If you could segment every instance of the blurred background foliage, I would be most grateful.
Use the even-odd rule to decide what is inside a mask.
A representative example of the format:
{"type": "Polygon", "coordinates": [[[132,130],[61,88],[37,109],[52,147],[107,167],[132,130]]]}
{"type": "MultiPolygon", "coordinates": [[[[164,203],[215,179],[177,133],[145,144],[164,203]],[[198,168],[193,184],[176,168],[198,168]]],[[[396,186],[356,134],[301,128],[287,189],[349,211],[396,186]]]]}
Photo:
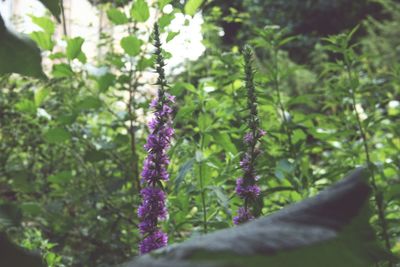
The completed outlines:
{"type": "MultiPolygon", "coordinates": [[[[267,133],[262,140],[262,155],[259,160],[260,183],[262,190],[258,213],[266,215],[287,205],[314,195],[356,166],[367,165],[365,143],[369,149],[371,168],[375,172],[376,194],[384,209],[390,246],[393,253],[400,255],[400,63],[400,5],[398,1],[330,1],[326,0],[298,1],[203,1],[137,0],[133,1],[89,1],[105,12],[112,24],[124,27],[126,35],[117,46],[112,34],[102,34],[99,44],[106,52],[93,63],[107,70],[96,76],[81,66],[88,60],[81,48],[85,37],[65,37],[67,45],[64,49],[56,49],[53,37],[56,17],[32,17],[32,21],[42,29],[29,35],[52,65],[46,72],[48,78],[40,80],[14,74],[5,74],[0,77],[0,227],[14,242],[30,250],[41,252],[48,266],[111,266],[137,254],[138,237],[136,209],[139,203],[140,171],[145,156],[143,147],[147,133],[146,121],[149,102],[155,92],[145,79],[153,65],[150,28],[142,27],[153,15],[149,10],[155,9],[167,42],[177,34],[168,28],[176,13],[185,13],[190,16],[201,10],[204,21],[202,31],[206,52],[196,61],[182,63],[183,71],[169,75],[170,92],[177,97],[174,122],[176,133],[171,151],[170,180],[167,185],[168,195],[169,219],[164,226],[170,237],[170,242],[178,242],[202,233],[232,226],[233,212],[241,203],[234,193],[235,179],[241,175],[238,165],[243,148],[242,137],[245,131],[246,101],[240,51],[243,44],[250,43],[254,49],[260,120],[267,133]],[[161,11],[168,3],[175,7],[171,13],[161,11]]],[[[10,49],[4,46],[7,37],[0,28],[1,73],[10,72],[5,59],[10,49]]],[[[382,229],[378,216],[374,215],[371,221],[383,243],[382,229]]],[[[35,71],[17,72],[43,78],[41,69],[35,71]]]]}

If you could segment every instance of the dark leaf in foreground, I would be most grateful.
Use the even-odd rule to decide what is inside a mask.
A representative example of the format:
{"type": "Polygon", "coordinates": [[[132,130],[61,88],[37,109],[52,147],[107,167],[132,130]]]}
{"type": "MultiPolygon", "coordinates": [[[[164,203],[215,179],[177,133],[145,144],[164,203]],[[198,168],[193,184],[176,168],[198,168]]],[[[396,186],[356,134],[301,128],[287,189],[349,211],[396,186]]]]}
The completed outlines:
{"type": "Polygon", "coordinates": [[[61,5],[60,0],[38,0],[47,8],[48,8],[53,15],[57,20],[59,22],[61,22],[60,18],[61,10],[61,5]]]}
{"type": "Polygon", "coordinates": [[[357,169],[347,178],[314,197],[288,207],[270,216],[264,217],[240,226],[215,232],[198,238],[194,238],[183,243],[166,247],[149,255],[142,256],[124,266],[128,267],[151,266],[189,266],[266,266],[293,267],[297,266],[318,267],[358,267],[375,266],[374,264],[383,260],[387,260],[389,256],[378,244],[373,231],[368,223],[369,215],[369,210],[368,206],[370,191],[367,181],[367,175],[363,169],[357,169]]]}
{"type": "Polygon", "coordinates": [[[45,266],[40,256],[32,253],[19,247],[14,244],[8,239],[4,233],[0,233],[0,266],[5,267],[43,267],[45,266]]]}
{"type": "Polygon", "coordinates": [[[5,27],[3,19],[0,14],[0,75],[4,74],[13,73],[18,73],[23,75],[30,76],[38,78],[44,78],[46,77],[42,70],[41,61],[41,57],[40,50],[32,40],[26,37],[18,36],[10,31],[5,27]]]}

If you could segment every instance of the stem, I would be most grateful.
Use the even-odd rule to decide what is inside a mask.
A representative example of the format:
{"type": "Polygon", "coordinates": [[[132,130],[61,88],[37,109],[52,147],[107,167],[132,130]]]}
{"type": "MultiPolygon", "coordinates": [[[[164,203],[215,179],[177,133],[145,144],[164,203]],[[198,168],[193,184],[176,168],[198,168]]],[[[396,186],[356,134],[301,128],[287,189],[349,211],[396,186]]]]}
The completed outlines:
{"type": "Polygon", "coordinates": [[[66,19],[64,7],[64,2],[65,1],[61,0],[60,5],[62,19],[63,33],[66,36],[68,36],[67,31],[66,23],[66,19]]]}
{"type": "MultiPolygon", "coordinates": [[[[203,215],[203,225],[204,233],[206,233],[208,232],[207,225],[207,214],[205,197],[204,182],[202,168],[203,162],[202,164],[202,160],[199,165],[199,174],[200,182],[201,196],[203,215]]],[[[200,150],[203,151],[204,145],[204,137],[202,134],[201,139],[200,146],[200,150]]]]}
{"type": "MultiPolygon", "coordinates": [[[[129,116],[130,117],[129,122],[130,144],[132,156],[132,172],[134,176],[134,180],[139,193],[141,189],[139,173],[138,158],[139,158],[136,147],[136,143],[135,128],[134,123],[136,120],[136,115],[134,111],[136,107],[135,108],[134,101],[134,95],[137,90],[138,84],[138,79],[140,78],[136,73],[133,68],[133,62],[130,58],[129,81],[128,87],[129,97],[127,105],[129,116]],[[134,81],[132,84],[132,79],[134,81]]],[[[132,34],[132,29],[129,25],[129,33],[132,34]]],[[[136,31],[136,22],[132,28],[136,31]]]]}
{"type": "MultiPolygon", "coordinates": [[[[348,77],[350,84],[350,93],[352,101],[352,107],[354,111],[358,127],[363,144],[364,151],[367,163],[368,169],[370,173],[371,177],[370,182],[373,190],[374,196],[374,200],[377,210],[379,222],[381,229],[381,234],[385,244],[385,246],[390,254],[391,249],[390,240],[388,233],[388,229],[387,222],[385,216],[385,212],[382,200],[383,198],[382,193],[378,189],[375,176],[373,164],[371,160],[370,155],[366,133],[361,121],[359,112],[356,108],[356,99],[355,92],[356,88],[352,88],[351,84],[353,80],[352,69],[350,62],[346,62],[347,71],[348,77]]],[[[389,267],[393,266],[390,260],[389,262],[389,267]]]]}
{"type": "MultiPolygon", "coordinates": [[[[277,95],[278,108],[280,109],[281,115],[284,123],[283,127],[285,132],[287,136],[289,153],[290,157],[297,161],[297,154],[294,148],[293,142],[292,139],[292,134],[291,130],[289,126],[289,122],[286,116],[285,112],[285,108],[282,101],[281,94],[279,79],[279,73],[278,54],[278,50],[274,46],[273,51],[273,72],[272,70],[273,78],[273,85],[277,95]]],[[[298,168],[297,163],[295,163],[295,176],[300,178],[300,172],[298,168]]],[[[305,178],[303,181],[303,188],[306,188],[308,191],[308,182],[305,178]]]]}
{"type": "Polygon", "coordinates": [[[274,88],[277,94],[278,102],[278,106],[280,109],[283,121],[284,121],[284,128],[287,135],[289,146],[289,151],[291,155],[292,155],[294,151],[293,146],[291,133],[288,125],[288,121],[285,115],[285,109],[281,98],[281,94],[279,80],[278,74],[279,74],[278,56],[278,52],[274,47],[274,56],[273,65],[274,63],[273,80],[274,88]]]}

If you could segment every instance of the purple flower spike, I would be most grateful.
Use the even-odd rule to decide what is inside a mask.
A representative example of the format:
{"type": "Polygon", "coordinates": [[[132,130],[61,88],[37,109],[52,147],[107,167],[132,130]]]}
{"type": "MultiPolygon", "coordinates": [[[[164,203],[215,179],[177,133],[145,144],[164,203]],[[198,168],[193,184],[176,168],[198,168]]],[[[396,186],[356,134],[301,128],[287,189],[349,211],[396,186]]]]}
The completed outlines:
{"type": "Polygon", "coordinates": [[[161,231],[155,231],[147,236],[143,239],[139,246],[140,252],[141,254],[145,254],[159,248],[166,246],[168,241],[168,237],[167,234],[166,234],[161,231]]]}
{"type": "Polygon", "coordinates": [[[250,212],[245,210],[245,208],[241,207],[238,211],[238,216],[235,216],[233,220],[234,224],[237,225],[250,221],[254,219],[254,217],[250,212]]]}
{"type": "Polygon", "coordinates": [[[163,67],[165,66],[159,36],[158,25],[154,26],[154,35],[156,50],[156,58],[157,64],[156,69],[159,75],[157,82],[159,86],[158,95],[155,99],[151,101],[150,106],[154,111],[154,117],[149,121],[148,125],[150,132],[144,148],[148,154],[143,165],[141,184],[145,187],[139,192],[142,198],[142,202],[138,208],[139,226],[139,230],[142,236],[139,246],[140,253],[144,254],[156,249],[163,247],[167,244],[168,238],[167,234],[163,232],[159,229],[158,222],[166,219],[168,214],[166,204],[166,196],[163,188],[162,181],[166,181],[170,178],[167,170],[169,162],[167,151],[170,146],[171,139],[174,133],[171,116],[173,109],[171,106],[174,102],[174,97],[165,92],[167,84],[163,67]]]}
{"type": "Polygon", "coordinates": [[[260,194],[260,189],[256,184],[250,185],[251,184],[247,185],[244,184],[244,180],[242,178],[238,178],[237,180],[236,193],[240,198],[247,200],[251,200],[253,201],[257,199],[257,198],[260,194]]]}
{"type": "Polygon", "coordinates": [[[262,153],[258,147],[259,140],[267,133],[259,127],[259,121],[257,107],[257,101],[255,93],[254,78],[254,71],[252,67],[252,53],[250,47],[246,46],[243,51],[245,66],[245,81],[247,92],[248,101],[247,102],[247,106],[250,113],[248,117],[248,125],[249,131],[245,134],[243,139],[246,147],[247,148],[240,162],[240,166],[243,171],[243,177],[237,179],[236,186],[236,193],[240,198],[244,200],[244,207],[239,207],[238,214],[233,220],[235,225],[243,223],[248,221],[254,219],[250,206],[260,196],[260,188],[256,183],[259,178],[256,174],[255,167],[256,158],[262,153]]]}

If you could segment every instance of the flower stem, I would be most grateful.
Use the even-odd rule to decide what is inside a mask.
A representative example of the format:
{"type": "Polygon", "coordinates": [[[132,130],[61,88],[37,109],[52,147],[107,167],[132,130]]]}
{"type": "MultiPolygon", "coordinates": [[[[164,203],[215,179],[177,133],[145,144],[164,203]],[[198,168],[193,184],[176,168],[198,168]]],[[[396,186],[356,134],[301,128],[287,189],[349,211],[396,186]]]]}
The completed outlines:
{"type": "MultiPolygon", "coordinates": [[[[356,107],[356,99],[355,92],[356,88],[350,85],[350,94],[352,102],[352,109],[353,109],[362,141],[367,164],[367,166],[371,176],[370,183],[372,187],[374,195],[374,200],[377,211],[378,219],[381,229],[381,235],[385,245],[385,246],[389,253],[391,250],[390,240],[388,232],[388,229],[383,202],[383,198],[382,194],[379,190],[376,181],[373,163],[372,163],[369,150],[367,137],[366,132],[362,124],[360,115],[356,107]]],[[[352,67],[350,62],[346,61],[346,65],[348,80],[351,85],[353,81],[352,67]]],[[[389,260],[389,267],[393,266],[389,260]]]]}

